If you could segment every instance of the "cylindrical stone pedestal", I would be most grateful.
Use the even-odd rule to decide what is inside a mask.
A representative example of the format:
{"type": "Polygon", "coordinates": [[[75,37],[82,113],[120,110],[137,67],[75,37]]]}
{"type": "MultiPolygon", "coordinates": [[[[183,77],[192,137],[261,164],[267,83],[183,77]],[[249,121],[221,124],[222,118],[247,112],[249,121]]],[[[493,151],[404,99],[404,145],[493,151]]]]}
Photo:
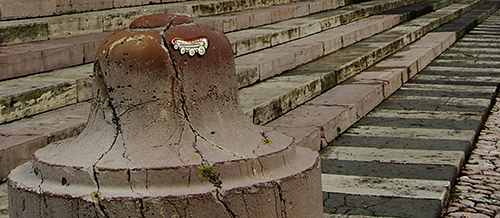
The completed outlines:
{"type": "Polygon", "coordinates": [[[229,41],[221,32],[209,27],[193,23],[189,17],[176,15],[152,15],[137,19],[131,24],[129,29],[116,32],[105,39],[97,50],[94,72],[92,108],[85,130],[77,138],[51,144],[35,153],[35,159],[13,170],[9,177],[9,211],[11,217],[240,217],[322,217],[322,204],[321,183],[318,153],[306,148],[296,147],[293,139],[268,128],[254,125],[245,117],[239,102],[233,54],[229,41]]]}

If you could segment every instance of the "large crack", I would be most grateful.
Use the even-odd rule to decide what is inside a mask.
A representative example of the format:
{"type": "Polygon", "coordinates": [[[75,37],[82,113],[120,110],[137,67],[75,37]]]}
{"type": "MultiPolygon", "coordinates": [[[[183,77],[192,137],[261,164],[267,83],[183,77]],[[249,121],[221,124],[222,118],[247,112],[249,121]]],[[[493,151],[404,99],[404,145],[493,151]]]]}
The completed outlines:
{"type": "Polygon", "coordinates": [[[281,185],[281,181],[277,180],[279,181],[276,181],[276,185],[278,192],[278,194],[280,202],[281,213],[281,217],[287,217],[286,208],[286,200],[284,196],[283,195],[281,185]]]}
{"type": "Polygon", "coordinates": [[[139,205],[139,212],[141,216],[141,218],[145,218],[146,217],[144,213],[144,209],[145,209],[143,200],[141,197],[139,200],[140,207],[139,205]]]}
{"type": "Polygon", "coordinates": [[[228,213],[230,216],[230,217],[234,218],[237,217],[235,213],[231,209],[223,199],[223,196],[219,189],[216,189],[216,197],[218,201],[222,204],[224,208],[228,213]]]}
{"type": "MultiPolygon", "coordinates": [[[[171,61],[173,65],[173,69],[175,73],[175,79],[179,82],[180,102],[180,108],[182,111],[183,115],[195,137],[194,141],[192,145],[192,146],[196,153],[200,156],[201,160],[201,164],[208,163],[204,158],[198,148],[196,148],[197,139],[199,134],[194,128],[190,122],[189,115],[186,108],[185,100],[185,96],[182,83],[180,78],[180,74],[177,69],[177,62],[173,59],[173,55],[171,51],[167,48],[168,43],[165,38],[164,33],[162,36],[163,44],[162,46],[168,54],[171,61]]],[[[172,18],[164,31],[165,32],[170,28],[173,21],[173,19],[172,18]]],[[[172,98],[175,99],[175,96],[172,98]]],[[[171,94],[174,95],[174,93],[171,94]]]]}
{"type": "MultiPolygon", "coordinates": [[[[168,54],[173,65],[173,69],[175,73],[175,77],[179,83],[180,103],[181,103],[180,108],[182,111],[183,115],[189,126],[191,130],[195,136],[200,138],[212,146],[222,151],[227,152],[236,157],[241,158],[248,158],[247,156],[236,153],[229,150],[217,144],[212,142],[200,134],[193,126],[190,121],[189,113],[186,107],[186,98],[183,85],[182,86],[182,81],[180,77],[180,73],[178,70],[178,66],[177,62],[173,59],[173,55],[171,51],[167,48],[168,43],[166,39],[164,34],[162,34],[163,47],[168,54]]],[[[208,162],[204,158],[200,151],[196,147],[196,139],[193,147],[197,151],[195,152],[201,156],[202,162],[208,162]]],[[[164,30],[165,32],[169,29],[171,25],[172,20],[164,30]]]]}
{"type": "MultiPolygon", "coordinates": [[[[98,95],[101,94],[105,101],[101,103],[107,104],[106,106],[111,109],[112,115],[111,119],[112,123],[115,127],[115,133],[113,141],[107,150],[98,158],[96,162],[92,165],[93,179],[97,187],[97,191],[91,193],[95,199],[95,205],[99,212],[105,217],[110,217],[105,210],[105,207],[101,204],[100,199],[100,185],[98,177],[98,173],[97,164],[112,150],[116,143],[119,135],[122,133],[120,121],[115,108],[109,96],[107,86],[104,80],[102,71],[100,67],[98,59],[95,62],[94,69],[96,80],[96,84],[98,87],[99,91],[98,95]]],[[[106,115],[105,111],[103,111],[104,119],[106,115]]]]}
{"type": "Polygon", "coordinates": [[[180,216],[182,215],[179,210],[179,209],[176,204],[172,203],[171,201],[167,199],[166,202],[168,202],[171,206],[172,204],[172,206],[177,214],[180,216]]]}

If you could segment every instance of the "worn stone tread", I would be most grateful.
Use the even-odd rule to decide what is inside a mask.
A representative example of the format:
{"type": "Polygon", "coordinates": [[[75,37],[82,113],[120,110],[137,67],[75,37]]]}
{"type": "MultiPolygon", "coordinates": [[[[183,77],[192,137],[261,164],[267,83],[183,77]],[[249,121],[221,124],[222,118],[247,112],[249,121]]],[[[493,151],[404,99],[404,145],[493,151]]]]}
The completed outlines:
{"type": "MultiPolygon", "coordinates": [[[[325,213],[332,214],[347,215],[351,214],[377,216],[414,217],[439,217],[445,208],[451,186],[458,175],[484,121],[495,96],[500,79],[500,72],[494,69],[500,67],[500,61],[470,51],[484,47],[482,42],[475,44],[469,39],[482,36],[467,33],[465,37],[467,44],[460,40],[456,43],[404,85],[390,97],[385,100],[358,122],[333,141],[331,145],[321,151],[323,177],[329,187],[324,187],[324,200],[325,213]],[[427,181],[446,184],[435,189],[440,196],[431,196],[426,193],[415,194],[414,196],[404,195],[412,192],[407,190],[412,185],[399,184],[387,185],[377,188],[378,182],[401,180],[427,181]],[[392,200],[404,198],[408,200],[399,202],[394,205],[386,204],[386,208],[393,207],[391,211],[379,208],[361,209],[360,204],[370,208],[367,204],[382,188],[382,195],[388,195],[387,190],[401,191],[405,194],[389,198],[392,200]],[[344,189],[345,184],[355,183],[358,181],[344,182],[328,178],[341,178],[345,176],[353,178],[373,177],[368,186],[367,194],[362,193],[367,186],[360,185],[360,189],[344,189]],[[453,58],[458,54],[476,54],[468,56],[469,62],[460,63],[453,58]],[[404,204],[410,204],[421,209],[415,210],[405,208],[404,204]],[[354,197],[358,198],[346,204],[346,200],[354,197]],[[422,198],[428,201],[422,202],[422,198]]],[[[498,19],[500,10],[489,18],[498,19]]],[[[490,29],[490,33],[500,31],[499,27],[490,29]]],[[[491,57],[500,57],[498,53],[490,53],[491,57]]],[[[490,14],[499,8],[491,6],[490,14]]],[[[429,184],[421,187],[434,187],[429,184]]],[[[482,17],[483,13],[474,13],[482,17]]]]}
{"type": "MultiPolygon", "coordinates": [[[[6,46],[0,47],[0,80],[8,79],[61,68],[92,62],[94,61],[95,50],[104,38],[112,32],[109,31],[53,39],[49,37],[50,40],[6,46]]],[[[285,20],[309,15],[309,14],[337,8],[344,5],[343,0],[317,0],[313,1],[303,1],[270,6],[266,7],[260,7],[234,12],[194,18],[195,22],[213,27],[225,32],[231,32],[278,22],[285,20]],[[255,19],[257,15],[259,19],[255,19]]]]}
{"type": "MultiPolygon", "coordinates": [[[[9,45],[57,38],[122,29],[132,21],[141,16],[153,14],[184,14],[193,17],[207,16],[211,15],[234,12],[249,9],[277,5],[294,1],[288,0],[252,1],[243,2],[236,0],[225,0],[211,1],[198,0],[194,1],[187,1],[131,7],[110,9],[106,10],[98,11],[85,12],[37,18],[33,18],[4,21],[0,21],[0,45],[9,45]]],[[[329,4],[322,4],[324,0],[319,0],[320,4],[315,7],[313,2],[310,8],[320,8],[329,4]]],[[[326,0],[329,1],[338,1],[336,0],[326,0]]]]}
{"type": "MultiPolygon", "coordinates": [[[[239,57],[235,59],[239,86],[243,87],[279,74],[298,65],[304,64],[326,54],[341,48],[345,45],[341,43],[330,46],[336,42],[340,42],[345,38],[358,37],[350,41],[354,43],[393,26],[399,22],[396,16],[374,16],[309,37],[251,54],[239,57]],[[311,40],[317,40],[316,49],[312,50],[309,44],[311,40]],[[293,53],[282,51],[292,49],[293,53]],[[370,29],[361,32],[365,28],[370,29]],[[262,61],[256,61],[260,57],[262,61]]],[[[5,122],[13,120],[63,106],[90,99],[91,95],[90,87],[92,70],[92,63],[68,68],[61,69],[12,80],[0,81],[0,98],[4,103],[5,108],[0,109],[3,113],[1,121],[5,122]],[[60,99],[54,102],[56,98],[60,99]],[[30,103],[33,98],[34,102],[30,103]]]]}
{"type": "MultiPolygon", "coordinates": [[[[263,81],[240,91],[240,96],[242,99],[242,105],[244,109],[254,108],[252,116],[254,123],[261,124],[276,118],[297,106],[317,96],[321,93],[332,88],[336,85],[349,79],[368,67],[397,50],[410,43],[416,40],[434,28],[451,20],[455,17],[470,10],[472,5],[476,5],[482,3],[479,1],[470,1],[471,5],[463,2],[449,6],[432,13],[395,27],[391,29],[321,58],[304,66],[300,66],[279,76],[263,81]],[[286,84],[282,81],[292,81],[296,83],[302,82],[302,85],[287,89],[286,84]],[[255,98],[255,93],[264,93],[271,98],[255,98]],[[277,105],[287,105],[287,107],[281,107],[277,105]],[[278,92],[284,93],[281,96],[278,92]],[[278,106],[279,110],[275,110],[278,106]]],[[[410,79],[414,74],[413,72],[409,76],[410,79]]],[[[427,63],[433,59],[427,59],[427,63]]]]}

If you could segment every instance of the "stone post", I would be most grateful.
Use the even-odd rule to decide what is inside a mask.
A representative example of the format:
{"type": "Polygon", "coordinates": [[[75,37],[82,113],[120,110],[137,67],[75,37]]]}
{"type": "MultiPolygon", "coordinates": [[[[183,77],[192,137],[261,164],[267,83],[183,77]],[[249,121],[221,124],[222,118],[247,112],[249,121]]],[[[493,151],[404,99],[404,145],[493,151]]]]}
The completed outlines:
{"type": "Polygon", "coordinates": [[[240,107],[232,47],[224,34],[210,27],[193,23],[189,17],[177,15],[152,15],[139,18],[131,23],[129,29],[118,31],[106,38],[97,50],[94,72],[92,108],[85,130],[77,138],[52,144],[36,152],[34,160],[18,167],[9,174],[10,217],[260,217],[322,217],[322,202],[319,154],[307,148],[295,147],[293,139],[268,128],[251,124],[240,107]]]}

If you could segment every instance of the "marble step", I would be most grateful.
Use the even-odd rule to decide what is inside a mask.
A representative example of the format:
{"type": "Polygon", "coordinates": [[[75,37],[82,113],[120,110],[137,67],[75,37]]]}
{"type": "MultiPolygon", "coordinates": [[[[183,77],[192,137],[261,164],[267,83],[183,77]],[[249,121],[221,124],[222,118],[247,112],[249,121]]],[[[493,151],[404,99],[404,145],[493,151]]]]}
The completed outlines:
{"type": "Polygon", "coordinates": [[[2,14],[0,14],[0,20],[9,20],[16,19],[40,17],[58,15],[72,13],[84,12],[126,7],[147,5],[152,4],[167,3],[180,2],[184,0],[137,0],[133,1],[127,0],[103,0],[81,1],[67,1],[28,0],[24,1],[4,1],[0,2],[0,8],[2,8],[2,14]]]}
{"type": "MultiPolygon", "coordinates": [[[[95,50],[102,40],[112,32],[106,31],[76,36],[67,37],[0,47],[0,80],[4,80],[77,65],[93,62],[94,58],[95,50]]],[[[234,12],[194,18],[195,22],[214,27],[225,32],[231,32],[260,26],[294,18],[305,16],[310,14],[333,9],[343,6],[343,1],[339,0],[314,0],[312,1],[303,1],[245,10],[234,12]]]]}
{"type": "MultiPolygon", "coordinates": [[[[59,38],[95,33],[106,31],[112,31],[125,28],[131,21],[141,16],[153,14],[184,14],[193,17],[197,17],[213,15],[234,12],[249,9],[279,5],[285,3],[296,2],[291,0],[248,1],[230,0],[195,0],[193,1],[169,2],[169,1],[159,4],[101,10],[53,16],[0,21],[0,45],[10,45],[59,38]]],[[[315,1],[320,3],[320,5],[312,4],[314,11],[314,6],[323,7],[323,4],[329,4],[328,1],[315,1]]],[[[329,0],[330,4],[339,0],[329,0]]]]}
{"type": "MultiPolygon", "coordinates": [[[[464,164],[465,159],[472,148],[497,93],[500,79],[500,54],[491,50],[499,46],[475,39],[490,38],[499,39],[500,27],[498,23],[492,24],[500,19],[500,10],[466,35],[379,105],[333,141],[330,145],[321,151],[325,217],[338,217],[352,215],[375,217],[441,217],[448,202],[453,184],[464,164]],[[458,54],[466,56],[467,60],[455,58],[458,54]]],[[[498,10],[498,1],[489,1],[497,4],[488,10],[498,10]]],[[[483,13],[476,10],[480,24],[483,13]]],[[[464,35],[460,28],[456,28],[456,35],[464,35]]]]}
{"type": "MultiPolygon", "coordinates": [[[[285,44],[273,47],[236,58],[238,75],[240,87],[246,86],[262,80],[327,54],[389,28],[394,25],[398,24],[398,15],[386,15],[353,21],[362,17],[353,16],[361,11],[369,11],[377,6],[382,7],[387,2],[367,2],[367,5],[360,5],[356,8],[331,16],[338,18],[344,16],[352,15],[353,22],[327,30],[311,36],[302,38],[285,44]],[[289,49],[294,53],[283,52],[289,49]]],[[[90,98],[90,76],[92,69],[91,64],[87,64],[53,71],[45,73],[0,82],[0,89],[2,93],[0,101],[3,106],[0,110],[3,114],[0,118],[0,122],[6,122],[18,119],[52,109],[84,101],[90,98]]],[[[17,65],[7,64],[12,70],[21,68],[27,65],[20,61],[17,65]]],[[[252,45],[252,40],[256,40],[255,36],[248,34],[247,42],[252,45]]],[[[244,39],[237,40],[230,37],[232,45],[236,45],[244,39]]],[[[19,54],[32,62],[36,62],[37,59],[30,59],[28,55],[19,54]]],[[[71,50],[64,52],[59,52],[57,56],[70,57],[70,55],[63,55],[71,50]]],[[[311,20],[308,16],[294,20],[311,20]]],[[[97,47],[95,43],[90,46],[92,51],[97,47]]],[[[16,56],[12,56],[12,61],[17,61],[16,56]]],[[[38,60],[48,60],[42,57],[38,60]]],[[[62,60],[56,57],[57,62],[62,60]]],[[[253,50],[259,49],[258,45],[253,50]]],[[[318,13],[312,16],[319,16],[318,13]]]]}

